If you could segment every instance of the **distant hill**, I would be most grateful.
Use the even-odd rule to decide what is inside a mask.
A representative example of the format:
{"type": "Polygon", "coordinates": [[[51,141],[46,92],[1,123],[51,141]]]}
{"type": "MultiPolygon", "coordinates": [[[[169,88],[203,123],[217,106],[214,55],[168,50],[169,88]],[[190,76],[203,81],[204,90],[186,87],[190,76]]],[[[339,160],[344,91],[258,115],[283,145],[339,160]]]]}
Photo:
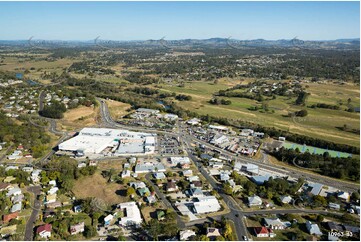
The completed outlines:
{"type": "Polygon", "coordinates": [[[269,40],[262,39],[246,40],[241,40],[226,38],[214,37],[216,38],[202,39],[191,39],[169,40],[165,39],[165,38],[157,40],[141,40],[127,41],[105,40],[100,39],[83,41],[40,40],[33,39],[29,40],[0,40],[0,46],[41,46],[53,48],[66,47],[77,47],[96,46],[113,47],[118,46],[120,47],[124,45],[129,46],[133,45],[140,46],[154,45],[158,46],[160,44],[166,47],[178,47],[182,46],[189,47],[195,46],[224,47],[242,48],[249,47],[256,47],[295,48],[330,49],[360,49],[360,38],[314,41],[305,41],[298,39],[291,39],[269,40]]]}

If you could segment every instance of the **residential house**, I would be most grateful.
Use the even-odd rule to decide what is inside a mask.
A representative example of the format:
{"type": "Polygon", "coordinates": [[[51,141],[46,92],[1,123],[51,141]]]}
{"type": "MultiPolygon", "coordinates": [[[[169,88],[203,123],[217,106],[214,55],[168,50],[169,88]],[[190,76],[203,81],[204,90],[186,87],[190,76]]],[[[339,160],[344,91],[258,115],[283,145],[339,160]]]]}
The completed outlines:
{"type": "Polygon", "coordinates": [[[265,227],[275,230],[282,230],[286,228],[285,224],[278,218],[263,218],[265,227]]]}
{"type": "Polygon", "coordinates": [[[183,173],[183,176],[188,177],[193,175],[193,171],[191,170],[185,170],[181,173],[183,173]]]}
{"type": "Polygon", "coordinates": [[[263,176],[253,176],[250,178],[255,184],[259,185],[263,185],[264,183],[264,182],[268,181],[271,176],[269,175],[265,175],[263,176]]]}
{"type": "Polygon", "coordinates": [[[35,171],[34,169],[32,173],[31,174],[31,179],[34,183],[38,183],[40,180],[40,176],[41,170],[37,169],[35,171]]]}
{"type": "Polygon", "coordinates": [[[188,190],[188,193],[190,197],[202,197],[203,195],[203,191],[201,189],[197,188],[192,188],[188,190]]]}
{"type": "Polygon", "coordinates": [[[124,213],[122,214],[126,215],[120,219],[119,224],[123,226],[127,226],[134,225],[139,226],[142,222],[142,220],[139,208],[138,207],[135,202],[129,202],[127,203],[122,203],[117,206],[119,209],[124,210],[124,213]]]}
{"type": "Polygon", "coordinates": [[[230,179],[230,175],[227,173],[222,172],[221,174],[220,172],[220,180],[223,181],[228,181],[230,179]]]}
{"type": "Polygon", "coordinates": [[[137,191],[138,193],[141,197],[150,195],[150,190],[146,187],[144,188],[139,188],[137,191]]]}
{"type": "Polygon", "coordinates": [[[287,195],[288,196],[281,196],[280,199],[283,204],[288,204],[292,202],[293,200],[291,196],[287,195]]]}
{"type": "Polygon", "coordinates": [[[155,179],[159,180],[164,179],[166,178],[165,174],[162,172],[157,172],[159,173],[155,173],[153,174],[155,179]]]}
{"type": "Polygon", "coordinates": [[[154,192],[153,191],[150,195],[145,198],[147,203],[152,204],[156,202],[157,200],[154,192]]]}
{"type": "MultiPolygon", "coordinates": [[[[54,201],[56,202],[46,203],[46,207],[49,208],[50,208],[54,209],[62,206],[62,203],[59,201],[54,201]]],[[[52,194],[51,196],[53,196],[52,194]]]]}
{"type": "Polygon", "coordinates": [[[196,233],[192,230],[181,230],[179,233],[179,238],[182,242],[183,241],[190,239],[191,237],[196,235],[196,233]]]}
{"type": "Polygon", "coordinates": [[[84,222],[80,222],[82,223],[79,223],[75,225],[70,226],[70,231],[71,235],[73,235],[84,232],[84,222]]]}
{"type": "Polygon", "coordinates": [[[205,153],[201,154],[200,158],[203,160],[209,160],[213,158],[213,157],[205,153]]]}
{"type": "Polygon", "coordinates": [[[215,238],[222,235],[221,234],[218,228],[210,227],[208,228],[207,229],[206,236],[212,240],[213,240],[217,239],[215,238]]]}
{"type": "Polygon", "coordinates": [[[123,170],[121,174],[122,179],[123,178],[126,178],[131,177],[131,171],[129,170],[123,170]]]}
{"type": "Polygon", "coordinates": [[[109,224],[113,221],[114,217],[112,214],[107,215],[104,219],[104,225],[106,226],[111,225],[109,224]]]}
{"type": "Polygon", "coordinates": [[[164,211],[165,210],[158,210],[156,211],[157,219],[160,221],[165,219],[165,215],[166,215],[164,211]]]}
{"type": "Polygon", "coordinates": [[[190,185],[191,188],[200,188],[200,190],[203,186],[202,187],[202,182],[200,181],[192,181],[190,185]]]}
{"type": "Polygon", "coordinates": [[[146,186],[147,185],[143,182],[131,182],[128,184],[134,188],[134,189],[145,188],[146,186]]]}
{"type": "Polygon", "coordinates": [[[39,226],[36,231],[37,234],[42,238],[47,238],[51,237],[52,225],[50,224],[45,224],[40,226],[39,226]]]}
{"type": "Polygon", "coordinates": [[[24,195],[22,194],[18,194],[20,195],[13,196],[11,199],[12,202],[14,203],[18,203],[23,201],[24,197],[24,195]]]}
{"type": "Polygon", "coordinates": [[[187,179],[189,182],[198,181],[201,179],[197,176],[189,176],[191,177],[187,177],[187,179]]]}
{"type": "Polygon", "coordinates": [[[274,235],[273,230],[265,227],[254,227],[254,232],[256,236],[256,237],[260,238],[267,237],[271,237],[271,238],[275,237],[275,233],[274,235]]]}
{"type": "Polygon", "coordinates": [[[46,196],[46,203],[52,203],[56,201],[57,197],[57,195],[55,194],[50,194],[46,196]]]}
{"type": "Polygon", "coordinates": [[[190,168],[190,164],[188,163],[183,163],[185,164],[181,164],[181,169],[189,169],[190,168]]]}
{"type": "Polygon", "coordinates": [[[7,198],[8,197],[19,195],[22,193],[20,188],[16,187],[14,188],[13,188],[9,190],[8,191],[6,194],[7,198]]]}
{"type": "Polygon", "coordinates": [[[259,196],[255,195],[254,196],[248,197],[248,204],[250,207],[255,206],[261,206],[262,204],[262,200],[259,196]]]}
{"type": "Polygon", "coordinates": [[[19,212],[14,212],[9,214],[3,215],[3,222],[6,223],[10,222],[12,219],[17,219],[19,215],[19,212]]]}
{"type": "Polygon", "coordinates": [[[341,208],[339,204],[333,203],[330,202],[328,205],[329,208],[332,209],[336,210],[340,210],[340,208],[341,208]]]}
{"type": "Polygon", "coordinates": [[[47,193],[50,195],[57,194],[55,193],[59,190],[58,187],[52,187],[47,193]]]}
{"type": "Polygon", "coordinates": [[[337,195],[338,198],[343,201],[348,202],[350,201],[350,194],[347,192],[339,192],[337,195]]]}
{"type": "Polygon", "coordinates": [[[23,167],[22,170],[29,173],[33,172],[34,168],[32,167],[31,167],[25,166],[27,167],[23,167]]]}
{"type": "Polygon", "coordinates": [[[166,187],[166,191],[169,192],[173,192],[178,190],[178,186],[176,185],[175,181],[168,181],[166,187]]]}
{"type": "Polygon", "coordinates": [[[50,180],[48,184],[51,186],[55,187],[57,185],[55,180],[51,180],[51,182],[50,180]]]}
{"type": "Polygon", "coordinates": [[[73,209],[75,213],[78,213],[82,211],[82,209],[81,205],[76,205],[76,207],[75,205],[73,209]]]}
{"type": "Polygon", "coordinates": [[[322,231],[321,233],[319,226],[318,225],[307,220],[306,223],[306,227],[309,232],[311,235],[315,235],[317,236],[322,235],[322,231]]]}

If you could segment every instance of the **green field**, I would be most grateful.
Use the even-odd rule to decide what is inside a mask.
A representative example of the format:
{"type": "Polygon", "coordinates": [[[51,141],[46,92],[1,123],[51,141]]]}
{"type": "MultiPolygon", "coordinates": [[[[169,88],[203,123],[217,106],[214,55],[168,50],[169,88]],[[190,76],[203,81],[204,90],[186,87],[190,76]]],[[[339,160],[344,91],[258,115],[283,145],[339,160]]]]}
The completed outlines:
{"type": "Polygon", "coordinates": [[[213,105],[208,102],[217,91],[226,89],[240,82],[223,80],[216,83],[203,81],[197,82],[185,82],[184,87],[166,84],[156,87],[163,91],[174,92],[178,94],[184,94],[192,96],[192,100],[179,102],[180,101],[173,100],[182,107],[200,114],[204,115],[208,114],[213,116],[224,117],[231,119],[237,119],[247,121],[265,126],[278,128],[284,130],[295,133],[338,143],[360,147],[358,134],[339,129],[345,125],[351,129],[359,129],[360,121],[360,113],[345,112],[348,98],[351,98],[351,104],[355,106],[359,106],[360,96],[359,86],[351,84],[344,85],[332,84],[333,83],[325,84],[305,83],[306,91],[312,94],[307,100],[306,107],[299,106],[294,105],[295,97],[291,98],[282,96],[278,96],[274,99],[267,100],[270,112],[266,112],[261,110],[253,111],[248,109],[255,106],[261,107],[262,103],[251,99],[231,97],[233,98],[220,97],[231,100],[232,105],[213,105]],[[307,106],[317,103],[324,103],[337,105],[342,101],[341,110],[322,109],[318,108],[314,109],[307,106]],[[286,116],[290,112],[294,112],[302,109],[307,109],[308,115],[303,118],[293,118],[286,116]]]}
{"type": "Polygon", "coordinates": [[[307,152],[307,151],[311,154],[315,154],[322,155],[326,152],[328,152],[331,157],[333,157],[346,158],[352,156],[348,153],[347,153],[331,150],[324,149],[311,146],[303,145],[298,144],[289,142],[284,142],[282,146],[288,149],[299,149],[301,153],[307,152]]]}

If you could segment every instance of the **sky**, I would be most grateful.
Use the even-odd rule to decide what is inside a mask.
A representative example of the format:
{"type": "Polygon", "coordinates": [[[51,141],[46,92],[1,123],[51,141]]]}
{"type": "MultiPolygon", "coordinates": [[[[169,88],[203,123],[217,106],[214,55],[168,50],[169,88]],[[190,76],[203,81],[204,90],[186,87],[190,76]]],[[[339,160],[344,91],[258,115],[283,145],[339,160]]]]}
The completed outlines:
{"type": "Polygon", "coordinates": [[[0,40],[21,40],[28,39],[32,36],[36,39],[59,40],[93,40],[99,36],[103,40],[144,40],[165,38],[166,40],[192,38],[199,39],[218,37],[247,40],[261,38],[270,40],[298,38],[304,40],[330,40],[344,38],[360,38],[360,2],[0,2],[0,40]]]}

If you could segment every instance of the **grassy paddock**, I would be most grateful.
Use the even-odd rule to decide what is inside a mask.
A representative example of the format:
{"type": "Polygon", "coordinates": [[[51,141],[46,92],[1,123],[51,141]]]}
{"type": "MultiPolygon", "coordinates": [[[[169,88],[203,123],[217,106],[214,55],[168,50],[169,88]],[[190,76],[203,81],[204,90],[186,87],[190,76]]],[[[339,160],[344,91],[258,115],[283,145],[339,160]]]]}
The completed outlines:
{"type": "Polygon", "coordinates": [[[208,102],[218,90],[229,88],[225,80],[216,83],[203,81],[197,82],[186,82],[184,87],[164,84],[158,89],[179,94],[184,94],[192,96],[192,100],[188,101],[176,102],[183,107],[203,115],[209,114],[215,116],[247,121],[265,126],[277,128],[299,134],[322,139],[338,143],[360,147],[359,135],[351,132],[343,131],[339,128],[345,125],[351,129],[359,129],[360,117],[360,113],[352,113],[344,111],[346,108],[348,98],[351,97],[351,103],[355,106],[359,106],[359,86],[351,84],[341,85],[329,83],[330,84],[319,84],[307,83],[306,91],[311,94],[305,107],[294,105],[295,98],[291,98],[279,96],[275,99],[266,99],[270,111],[266,112],[261,110],[257,111],[252,111],[248,109],[251,107],[261,107],[262,103],[254,100],[243,98],[233,98],[221,97],[232,101],[232,105],[211,105],[208,102]],[[316,109],[306,107],[316,103],[325,103],[337,105],[339,101],[343,103],[340,110],[335,110],[316,108],[316,109]],[[294,112],[302,109],[308,110],[308,115],[303,118],[293,118],[286,116],[290,112],[294,112]]]}

